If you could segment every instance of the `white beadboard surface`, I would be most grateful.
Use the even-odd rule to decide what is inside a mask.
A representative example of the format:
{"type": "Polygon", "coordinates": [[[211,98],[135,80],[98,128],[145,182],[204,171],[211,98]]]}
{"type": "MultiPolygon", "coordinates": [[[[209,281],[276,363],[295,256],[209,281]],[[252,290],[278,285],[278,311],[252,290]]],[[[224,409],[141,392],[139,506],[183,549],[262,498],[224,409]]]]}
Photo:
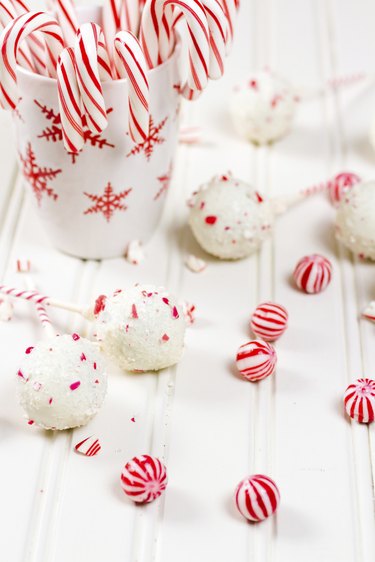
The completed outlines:
{"type": "MultiPolygon", "coordinates": [[[[24,349],[43,336],[31,306],[18,302],[12,322],[0,324],[1,360],[0,399],[0,561],[13,562],[375,562],[374,474],[375,462],[375,427],[351,423],[343,416],[342,397],[348,382],[361,376],[375,377],[375,326],[358,318],[361,308],[375,296],[375,264],[358,261],[335,241],[332,228],[334,211],[323,195],[295,208],[279,219],[273,238],[249,259],[231,263],[212,260],[197,247],[186,225],[188,195],[210,176],[230,170],[268,195],[292,194],[348,168],[367,179],[375,178],[375,156],[367,140],[369,124],[375,110],[375,81],[368,80],[300,103],[292,134],[271,147],[256,148],[235,137],[226,111],[232,85],[266,64],[303,88],[321,87],[332,77],[375,71],[375,3],[371,0],[242,0],[236,39],[224,79],[210,87],[198,102],[185,106],[183,125],[201,125],[205,143],[193,146],[179,145],[173,179],[160,228],[147,247],[147,260],[135,267],[121,259],[86,263],[61,254],[51,247],[18,180],[9,116],[0,113],[0,221],[0,272],[4,283],[24,283],[15,272],[15,258],[26,255],[32,260],[38,289],[57,297],[87,303],[96,295],[136,282],[162,284],[197,307],[197,322],[188,332],[185,355],[178,366],[156,374],[131,375],[110,368],[109,392],[103,409],[87,427],[62,433],[44,432],[26,423],[15,396],[15,372],[24,349]],[[254,386],[238,378],[232,364],[238,346],[250,338],[248,323],[250,311],[263,299],[273,299],[288,307],[291,327],[276,345],[279,358],[278,374],[254,386]],[[118,480],[125,461],[143,452],[161,457],[167,465],[170,481],[164,496],[149,506],[137,507],[124,496],[118,480]],[[234,509],[233,491],[239,480],[255,471],[270,475],[278,482],[282,499],[277,515],[258,525],[247,524],[234,509]],[[306,296],[294,288],[289,279],[297,259],[310,252],[321,252],[333,261],[334,279],[324,294],[306,296]],[[85,458],[72,452],[75,443],[93,433],[101,438],[102,450],[95,458],[85,458]],[[206,271],[198,275],[188,271],[182,262],[189,251],[209,261],[206,271]]],[[[80,319],[60,311],[51,313],[61,331],[88,330],[80,319]]]]}

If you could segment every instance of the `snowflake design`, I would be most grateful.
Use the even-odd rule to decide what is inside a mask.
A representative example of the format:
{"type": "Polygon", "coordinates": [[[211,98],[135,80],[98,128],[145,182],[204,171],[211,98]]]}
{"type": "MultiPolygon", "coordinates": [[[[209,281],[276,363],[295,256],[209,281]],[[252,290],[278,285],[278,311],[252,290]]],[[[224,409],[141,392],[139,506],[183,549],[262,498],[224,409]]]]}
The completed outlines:
{"type": "Polygon", "coordinates": [[[123,211],[127,210],[128,207],[122,204],[122,200],[128,196],[132,190],[132,188],[123,191],[119,193],[115,193],[110,182],[108,184],[104,190],[103,195],[97,195],[84,192],[84,193],[94,204],[84,212],[85,215],[90,214],[102,213],[108,223],[110,221],[113,215],[116,210],[123,211]]]}
{"type": "Polygon", "coordinates": [[[142,152],[145,154],[147,161],[149,161],[154,151],[156,145],[163,144],[165,141],[165,139],[159,135],[169,117],[164,118],[156,127],[154,124],[152,116],[150,116],[149,128],[149,132],[148,136],[145,140],[140,143],[135,145],[131,151],[127,155],[127,157],[138,154],[142,152]]]}
{"type": "Polygon", "coordinates": [[[22,167],[22,172],[25,179],[29,182],[36,197],[38,205],[40,206],[43,194],[55,200],[59,197],[48,184],[48,182],[56,178],[56,176],[63,171],[60,169],[53,170],[53,168],[41,167],[37,164],[35,154],[30,143],[28,143],[25,156],[19,153],[20,162],[22,167]]]}
{"type": "MultiPolygon", "coordinates": [[[[60,113],[56,112],[51,108],[49,108],[36,100],[33,101],[40,109],[42,113],[48,121],[50,121],[51,125],[46,127],[38,137],[47,141],[55,143],[63,141],[63,134],[60,113]]],[[[92,133],[88,128],[85,114],[82,118],[84,140],[85,144],[89,144],[93,147],[100,149],[107,147],[114,148],[114,145],[108,142],[102,135],[102,133],[96,134],[92,133]]],[[[75,164],[79,154],[72,154],[71,152],[70,156],[73,164],[75,164]]],[[[107,110],[107,115],[113,111],[113,107],[107,110]]]]}
{"type": "Polygon", "coordinates": [[[158,200],[164,193],[166,193],[169,187],[172,173],[172,163],[171,163],[167,172],[161,176],[160,176],[156,179],[160,182],[161,186],[160,188],[154,197],[154,201],[158,200]]]}

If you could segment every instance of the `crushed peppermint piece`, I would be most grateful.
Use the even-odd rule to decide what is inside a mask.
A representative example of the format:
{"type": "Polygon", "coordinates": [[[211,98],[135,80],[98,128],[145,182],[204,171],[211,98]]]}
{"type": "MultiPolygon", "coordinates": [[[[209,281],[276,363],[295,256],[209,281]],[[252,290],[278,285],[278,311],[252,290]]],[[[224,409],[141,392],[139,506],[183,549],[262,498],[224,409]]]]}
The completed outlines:
{"type": "Polygon", "coordinates": [[[172,316],[174,319],[178,319],[179,318],[179,314],[176,306],[174,306],[172,310],[172,316]]]}
{"type": "Polygon", "coordinates": [[[102,295],[104,294],[100,295],[99,295],[95,301],[94,310],[94,315],[97,316],[100,312],[104,311],[105,307],[105,303],[107,298],[106,295],[102,295]]]}
{"type": "Polygon", "coordinates": [[[135,423],[136,419],[135,421],[135,417],[132,417],[130,421],[134,423],[135,423]]]}
{"type": "Polygon", "coordinates": [[[101,450],[101,446],[98,438],[94,436],[89,436],[80,442],[76,444],[74,448],[75,452],[76,452],[85,456],[95,456],[101,450]]]}
{"type": "Polygon", "coordinates": [[[34,348],[33,346],[29,347],[28,347],[25,352],[26,354],[30,354],[31,352],[34,348]]]}
{"type": "Polygon", "coordinates": [[[142,244],[139,240],[134,240],[129,243],[126,253],[126,258],[128,262],[134,265],[138,265],[139,264],[144,260],[145,256],[142,244]]]}
{"type": "Polygon", "coordinates": [[[192,254],[189,254],[185,259],[185,264],[191,271],[195,273],[199,273],[205,270],[207,266],[207,263],[203,260],[192,254]]]}
{"type": "Polygon", "coordinates": [[[188,325],[192,325],[195,321],[195,312],[196,308],[194,304],[189,303],[185,300],[182,304],[182,308],[185,319],[188,325]]]}
{"type": "Polygon", "coordinates": [[[169,299],[165,297],[163,297],[162,300],[165,304],[169,305],[169,299]]]}
{"type": "Polygon", "coordinates": [[[35,423],[34,420],[29,420],[27,421],[28,425],[33,425],[35,423]]]}
{"type": "Polygon", "coordinates": [[[74,341],[78,341],[80,338],[81,337],[77,334],[76,333],[72,334],[72,337],[74,341]]]}
{"type": "Polygon", "coordinates": [[[18,370],[17,375],[19,377],[25,380],[25,378],[21,370],[18,370]]]}
{"type": "Polygon", "coordinates": [[[94,361],[93,366],[94,370],[98,369],[97,368],[97,363],[95,362],[94,361]]]}
{"type": "Polygon", "coordinates": [[[205,219],[206,224],[210,225],[214,225],[217,221],[217,218],[218,217],[210,215],[212,216],[206,216],[205,219]]]}
{"type": "Polygon", "coordinates": [[[51,405],[53,401],[53,399],[51,396],[49,399],[49,405],[51,405]]]}
{"type": "Polygon", "coordinates": [[[164,334],[163,334],[162,338],[161,338],[163,342],[165,342],[169,341],[170,338],[169,337],[166,333],[164,334]]]}
{"type": "Polygon", "coordinates": [[[73,391],[77,389],[80,386],[81,382],[79,381],[77,381],[75,382],[70,385],[70,389],[73,391]]]}
{"type": "Polygon", "coordinates": [[[132,304],[132,318],[136,319],[140,318],[138,316],[137,309],[135,304],[132,304]]]}
{"type": "Polygon", "coordinates": [[[86,361],[86,356],[82,351],[80,358],[81,361],[86,361]]]}

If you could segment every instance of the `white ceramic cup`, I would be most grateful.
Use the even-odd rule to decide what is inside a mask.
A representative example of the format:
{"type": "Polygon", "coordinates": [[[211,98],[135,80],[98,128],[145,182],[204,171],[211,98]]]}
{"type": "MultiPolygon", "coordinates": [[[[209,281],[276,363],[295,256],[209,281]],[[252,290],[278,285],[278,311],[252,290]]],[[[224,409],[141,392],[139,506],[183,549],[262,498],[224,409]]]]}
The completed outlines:
{"type": "MultiPolygon", "coordinates": [[[[20,165],[26,187],[32,191],[38,214],[53,245],[62,251],[81,258],[99,259],[123,256],[130,241],[137,240],[145,243],[155,231],[162,212],[171,173],[178,133],[179,94],[176,85],[180,83],[178,64],[179,53],[178,48],[167,62],[148,72],[151,118],[150,139],[141,145],[134,144],[128,133],[128,107],[127,80],[120,80],[103,83],[103,93],[108,113],[108,126],[102,134],[88,138],[82,152],[74,158],[65,151],[61,137],[56,80],[37,75],[19,67],[17,71],[21,100],[14,116],[20,165]]],[[[100,21],[100,8],[89,8],[81,10],[80,19],[84,21],[100,21]]]]}

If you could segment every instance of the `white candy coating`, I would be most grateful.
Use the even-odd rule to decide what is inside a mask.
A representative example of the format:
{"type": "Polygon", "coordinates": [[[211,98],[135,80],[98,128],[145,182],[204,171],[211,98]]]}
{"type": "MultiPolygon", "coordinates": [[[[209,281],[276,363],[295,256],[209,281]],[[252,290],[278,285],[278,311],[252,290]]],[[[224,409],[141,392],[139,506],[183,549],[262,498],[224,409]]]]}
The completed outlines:
{"type": "Polygon", "coordinates": [[[27,349],[17,375],[19,400],[29,419],[29,423],[34,423],[46,429],[56,429],[61,430],[85,425],[99,410],[104,400],[107,389],[107,376],[104,369],[104,364],[95,344],[76,335],[61,335],[39,342],[33,347],[27,349]]]}
{"type": "Polygon", "coordinates": [[[101,341],[103,351],[115,362],[124,369],[132,371],[141,371],[158,370],[172,365],[178,362],[182,356],[186,324],[182,308],[170,294],[164,289],[149,285],[137,285],[128,289],[115,292],[113,296],[98,299],[95,311],[97,336],[101,341]]]}
{"type": "Polygon", "coordinates": [[[375,260],[375,182],[367,182],[354,185],[350,191],[344,197],[339,206],[336,217],[336,225],[335,227],[336,237],[348,247],[352,252],[361,257],[375,260]]]}
{"type": "Polygon", "coordinates": [[[284,79],[266,70],[254,74],[244,83],[236,87],[230,103],[230,110],[235,128],[240,135],[252,143],[261,145],[271,143],[285,136],[291,128],[297,103],[295,91],[284,79]]]}
{"type": "Polygon", "coordinates": [[[189,223],[194,235],[201,247],[209,253],[222,259],[237,259],[246,257],[258,249],[262,243],[271,233],[274,222],[274,208],[271,202],[263,199],[256,190],[244,182],[229,176],[214,177],[208,184],[202,186],[196,194],[190,210],[189,223]]]}

